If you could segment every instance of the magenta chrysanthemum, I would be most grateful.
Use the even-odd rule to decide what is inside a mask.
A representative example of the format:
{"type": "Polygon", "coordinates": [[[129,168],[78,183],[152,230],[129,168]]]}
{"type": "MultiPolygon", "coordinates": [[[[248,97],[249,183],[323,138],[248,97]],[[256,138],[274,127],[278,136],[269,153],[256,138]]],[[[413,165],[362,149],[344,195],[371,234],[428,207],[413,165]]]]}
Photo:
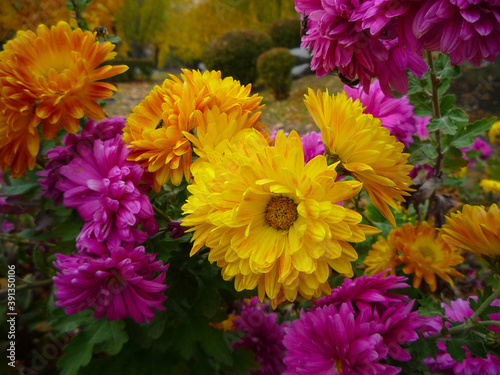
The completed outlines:
{"type": "Polygon", "coordinates": [[[360,2],[350,0],[328,1],[306,0],[296,0],[296,10],[307,18],[307,34],[303,36],[301,46],[310,49],[312,57],[311,68],[320,76],[327,74],[337,68],[339,73],[344,75],[349,79],[359,78],[361,85],[367,92],[372,78],[379,77],[382,89],[387,96],[393,96],[389,84],[400,93],[407,93],[408,85],[405,69],[407,68],[417,76],[421,76],[427,69],[424,60],[412,51],[406,51],[399,46],[397,36],[397,26],[395,22],[387,22],[381,27],[363,26],[363,21],[359,17],[360,2]]]}
{"type": "Polygon", "coordinates": [[[426,0],[416,14],[413,23],[413,32],[419,42],[426,49],[432,51],[440,51],[450,55],[451,64],[455,65],[468,61],[478,67],[483,59],[494,63],[496,57],[500,52],[500,3],[496,0],[426,0]]]}
{"type": "Polygon", "coordinates": [[[267,313],[265,304],[259,303],[258,297],[253,297],[248,303],[243,305],[241,315],[233,321],[235,329],[243,332],[244,336],[239,340],[233,344],[233,347],[243,347],[248,350],[254,352],[256,361],[261,364],[261,369],[257,371],[253,371],[252,374],[267,375],[281,375],[286,367],[283,361],[285,348],[282,342],[284,335],[284,331],[285,327],[289,327],[289,322],[285,322],[280,325],[277,321],[277,313],[267,313]]]}
{"type": "Polygon", "coordinates": [[[64,178],[59,172],[60,168],[70,163],[76,155],[77,156],[81,147],[85,146],[91,150],[93,149],[93,144],[96,139],[105,140],[111,139],[122,134],[122,130],[125,124],[125,119],[116,115],[115,117],[97,122],[91,119],[85,124],[81,134],[67,134],[63,140],[65,146],[60,146],[48,151],[46,155],[48,159],[44,171],[37,172],[37,175],[43,177],[39,181],[44,192],[44,196],[52,199],[55,205],[60,205],[63,201],[63,192],[58,188],[57,183],[64,178]]]}
{"type": "MultiPolygon", "coordinates": [[[[446,351],[446,347],[444,342],[437,342],[439,350],[435,360],[432,356],[423,361],[432,373],[441,373],[445,375],[464,375],[468,374],[485,375],[492,375],[500,373],[500,359],[488,353],[486,358],[476,357],[472,355],[466,347],[465,350],[466,358],[460,363],[456,362],[446,351]]],[[[445,316],[454,322],[462,322],[472,316],[474,312],[470,307],[468,300],[458,299],[454,301],[450,301],[450,306],[442,302],[442,306],[445,310],[445,316]]],[[[491,320],[498,320],[500,317],[500,313],[488,315],[491,320]]],[[[489,329],[500,333],[500,327],[494,326],[489,326],[489,329]]],[[[500,300],[492,301],[492,306],[500,306],[500,300]]],[[[450,323],[446,323],[446,327],[450,328],[450,323]]],[[[478,299],[475,296],[469,298],[478,299]]]]}
{"type": "Polygon", "coordinates": [[[409,99],[405,96],[398,98],[387,97],[381,90],[379,81],[375,79],[370,86],[369,94],[365,93],[362,88],[352,88],[346,85],[344,89],[348,96],[354,100],[359,99],[364,108],[363,113],[371,114],[375,117],[380,119],[383,126],[388,129],[391,133],[398,141],[403,143],[407,148],[413,141],[412,134],[416,133],[417,129],[418,119],[413,113],[413,107],[410,103],[409,99]]]}
{"type": "Polygon", "coordinates": [[[105,316],[109,320],[118,320],[130,317],[139,323],[151,320],[154,316],[154,310],[163,310],[162,302],[167,298],[162,292],[168,287],[163,284],[167,267],[159,260],[155,260],[156,254],[146,254],[144,247],[140,246],[134,248],[134,244],[128,243],[110,249],[109,253],[105,253],[101,256],[94,256],[75,254],[68,256],[57,253],[55,265],[59,270],[54,278],[55,287],[56,305],[60,307],[64,307],[67,314],[72,314],[90,308],[95,308],[93,316],[98,319],[105,316]],[[156,272],[160,274],[155,278],[156,272]]]}
{"type": "Polygon", "coordinates": [[[314,311],[306,313],[301,310],[300,319],[293,321],[292,328],[285,328],[286,335],[283,341],[287,351],[284,361],[288,367],[284,375],[315,375],[340,374],[344,375],[365,374],[385,374],[390,375],[399,373],[400,368],[381,363],[386,359],[389,351],[378,328],[382,320],[374,310],[364,309],[358,312],[349,303],[343,303],[337,307],[331,305],[318,308],[314,311]]]}
{"type": "Polygon", "coordinates": [[[105,141],[95,140],[92,150],[85,146],[81,147],[78,154],[69,164],[60,168],[60,173],[65,178],[58,182],[57,187],[64,192],[64,206],[71,208],[76,208],[85,221],[85,225],[77,239],[79,241],[86,238],[94,238],[101,242],[106,240],[109,245],[116,245],[122,241],[143,243],[148,236],[156,233],[158,228],[150,201],[145,192],[147,185],[139,185],[144,170],[136,163],[125,160],[131,152],[124,144],[119,134],[113,139],[105,141]],[[143,226],[147,234],[138,228],[139,224],[143,226]]]}
{"type": "Polygon", "coordinates": [[[325,147],[322,138],[321,133],[320,133],[314,131],[300,136],[304,152],[304,161],[306,164],[317,155],[323,155],[325,151],[325,147]]]}
{"type": "Polygon", "coordinates": [[[473,143],[470,147],[461,148],[462,153],[464,158],[469,161],[469,167],[470,167],[474,166],[475,162],[474,160],[470,160],[470,159],[466,154],[468,151],[473,150],[480,152],[479,159],[483,160],[487,159],[492,152],[492,150],[489,143],[478,137],[476,138],[475,138],[473,143]]]}
{"type": "Polygon", "coordinates": [[[364,373],[397,374],[400,369],[380,363],[389,356],[399,361],[408,361],[412,357],[399,345],[404,342],[414,341],[418,339],[417,331],[435,331],[441,328],[440,322],[418,316],[416,311],[411,312],[414,302],[408,296],[388,291],[409,287],[404,277],[390,276],[382,278],[383,273],[371,276],[362,276],[353,280],[346,278],[341,286],[333,290],[331,295],[316,301],[308,313],[301,312],[301,318],[293,322],[293,328],[286,330],[285,345],[289,349],[284,362],[288,365],[288,374],[353,374],[364,373]]]}

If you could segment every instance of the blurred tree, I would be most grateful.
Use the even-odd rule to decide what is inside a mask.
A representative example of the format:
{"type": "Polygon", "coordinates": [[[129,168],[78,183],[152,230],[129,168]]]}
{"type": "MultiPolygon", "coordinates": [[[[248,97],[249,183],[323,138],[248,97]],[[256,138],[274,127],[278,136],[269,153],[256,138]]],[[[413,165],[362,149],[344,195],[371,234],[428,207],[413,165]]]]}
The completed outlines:
{"type": "Polygon", "coordinates": [[[110,34],[116,35],[118,32],[118,27],[116,17],[118,10],[123,7],[123,0],[97,0],[99,1],[94,1],[87,7],[83,13],[83,16],[86,20],[90,28],[101,26],[105,27],[110,34]]]}
{"type": "Polygon", "coordinates": [[[275,19],[289,17],[299,17],[294,9],[295,5],[294,0],[208,0],[196,2],[190,2],[178,0],[176,12],[170,13],[161,45],[162,53],[171,53],[182,58],[189,65],[193,65],[200,60],[203,51],[210,41],[233,29],[253,29],[261,31],[265,31],[269,24],[275,19]]]}
{"type": "Polygon", "coordinates": [[[130,57],[137,58],[141,58],[146,57],[146,51],[156,39],[156,35],[165,31],[164,28],[169,0],[122,0],[123,6],[118,9],[115,17],[118,27],[118,34],[129,47],[128,53],[130,57]]]}
{"type": "MultiPolygon", "coordinates": [[[[45,24],[49,26],[54,25],[61,20],[69,20],[70,11],[65,8],[66,0],[46,0],[42,1],[36,0],[2,0],[0,3],[0,46],[8,40],[15,36],[16,30],[29,30],[36,31],[38,24],[45,24]]],[[[76,26],[76,22],[71,24],[76,26]]]]}

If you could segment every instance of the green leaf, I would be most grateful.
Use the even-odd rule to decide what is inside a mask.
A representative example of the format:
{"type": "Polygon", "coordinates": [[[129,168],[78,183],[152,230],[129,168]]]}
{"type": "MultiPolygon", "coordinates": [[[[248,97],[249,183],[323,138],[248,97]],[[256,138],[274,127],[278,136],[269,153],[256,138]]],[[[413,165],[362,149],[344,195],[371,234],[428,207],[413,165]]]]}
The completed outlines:
{"type": "Polygon", "coordinates": [[[432,102],[428,96],[422,92],[418,92],[408,96],[412,104],[415,106],[414,113],[417,116],[423,117],[428,116],[433,114],[432,102]]]}
{"type": "Polygon", "coordinates": [[[463,167],[465,167],[469,162],[462,157],[462,151],[456,147],[450,146],[446,150],[445,156],[443,160],[442,168],[445,173],[455,172],[459,171],[463,167]]]}
{"type": "Polygon", "coordinates": [[[412,357],[419,361],[431,357],[436,358],[437,353],[439,352],[439,348],[437,347],[437,343],[434,341],[427,341],[422,338],[410,344],[410,350],[412,357]]]}
{"type": "Polygon", "coordinates": [[[453,68],[450,64],[450,58],[448,55],[440,54],[435,62],[435,67],[437,71],[437,75],[441,78],[447,77],[452,78],[456,78],[461,75],[460,68],[457,64],[453,68]]]}
{"type": "MultiPolygon", "coordinates": [[[[496,120],[496,118],[489,119],[482,119],[475,122],[463,128],[458,130],[454,137],[449,140],[446,144],[448,145],[452,145],[458,148],[462,148],[471,146],[473,144],[474,138],[482,134],[490,129],[493,124],[496,120]]],[[[444,151],[446,153],[446,147],[444,151]]]]}
{"type": "Polygon", "coordinates": [[[462,346],[463,343],[459,341],[454,338],[451,339],[446,341],[446,352],[457,362],[462,363],[462,362],[466,357],[466,353],[462,346]]]}
{"type": "Polygon", "coordinates": [[[232,365],[232,359],[228,344],[223,338],[223,331],[214,328],[208,324],[208,320],[200,320],[202,319],[196,321],[196,327],[198,334],[199,341],[205,353],[218,361],[223,364],[228,365],[232,365]]]}
{"type": "Polygon", "coordinates": [[[445,310],[437,300],[436,302],[433,298],[424,297],[424,298],[417,301],[421,304],[418,311],[418,315],[422,316],[431,317],[437,316],[444,317],[445,315],[445,310]]]}
{"type": "Polygon", "coordinates": [[[465,112],[461,109],[457,108],[453,108],[440,118],[431,118],[430,123],[426,128],[431,131],[440,130],[447,134],[451,134],[452,135],[456,133],[458,129],[463,127],[468,122],[468,118],[465,112]]]}
{"type": "Polygon", "coordinates": [[[454,109],[454,103],[456,98],[455,95],[447,95],[443,96],[440,102],[440,107],[441,113],[446,113],[452,109],[453,107],[454,109]]]}
{"type": "Polygon", "coordinates": [[[71,342],[65,346],[63,356],[58,360],[58,365],[61,369],[61,375],[70,375],[77,374],[80,367],[86,366],[91,361],[93,350],[95,345],[100,344],[102,349],[110,354],[115,354],[120,351],[124,343],[128,341],[128,335],[124,332],[125,322],[121,321],[108,321],[104,319],[92,320],[85,329],[72,338],[71,342]]]}
{"type": "Polygon", "coordinates": [[[421,165],[426,164],[432,164],[437,155],[436,149],[431,140],[421,140],[417,138],[414,138],[414,143],[410,144],[409,151],[410,155],[409,159],[409,163],[414,165],[417,164],[421,165]]]}
{"type": "Polygon", "coordinates": [[[447,92],[449,88],[451,83],[451,79],[447,77],[445,78],[443,78],[439,84],[438,89],[438,93],[439,97],[441,97],[447,92]]]}
{"type": "Polygon", "coordinates": [[[46,276],[50,276],[50,272],[48,268],[45,263],[44,254],[40,249],[36,248],[35,248],[33,252],[33,262],[35,266],[40,272],[46,276]]]}

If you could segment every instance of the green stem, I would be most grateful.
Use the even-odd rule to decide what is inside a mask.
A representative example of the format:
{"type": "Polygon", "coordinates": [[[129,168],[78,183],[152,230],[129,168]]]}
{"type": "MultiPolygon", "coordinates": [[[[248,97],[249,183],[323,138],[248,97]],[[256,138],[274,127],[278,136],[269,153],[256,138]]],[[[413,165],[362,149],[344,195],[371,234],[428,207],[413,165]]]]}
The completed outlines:
{"type": "Polygon", "coordinates": [[[167,222],[171,222],[173,221],[166,213],[162,211],[158,208],[156,206],[152,205],[153,209],[155,212],[156,213],[164,218],[167,222]]]}
{"type": "MultiPolygon", "coordinates": [[[[433,116],[436,118],[441,118],[441,114],[440,110],[439,99],[438,87],[439,83],[435,70],[432,54],[430,51],[426,51],[427,62],[429,67],[429,73],[431,81],[431,85],[432,89],[431,98],[433,110],[433,116]]],[[[435,139],[437,144],[436,149],[438,156],[436,160],[436,164],[434,168],[434,174],[439,176],[441,169],[441,164],[444,157],[441,146],[441,133],[439,129],[435,133],[435,139]]]]}
{"type": "MultiPolygon", "coordinates": [[[[48,285],[52,285],[53,281],[52,279],[46,279],[40,281],[29,283],[24,284],[20,286],[16,286],[15,290],[17,294],[17,292],[25,290],[32,289],[48,285]]],[[[0,298],[6,296],[8,293],[8,289],[5,289],[0,291],[0,298]]]]}
{"type": "Polygon", "coordinates": [[[83,18],[81,14],[79,5],[75,0],[71,0],[75,13],[75,17],[79,28],[83,30],[85,30],[85,26],[83,18]]]}
{"type": "Polygon", "coordinates": [[[472,318],[469,319],[474,320],[481,315],[484,310],[490,306],[492,302],[500,296],[500,288],[497,288],[492,294],[492,295],[487,298],[477,309],[471,317],[472,318]]]}
{"type": "Polygon", "coordinates": [[[1,240],[18,243],[19,244],[24,244],[34,246],[39,246],[54,247],[57,245],[56,244],[43,241],[42,241],[32,240],[34,241],[25,239],[21,239],[15,236],[10,235],[0,235],[0,240],[1,240]]]}

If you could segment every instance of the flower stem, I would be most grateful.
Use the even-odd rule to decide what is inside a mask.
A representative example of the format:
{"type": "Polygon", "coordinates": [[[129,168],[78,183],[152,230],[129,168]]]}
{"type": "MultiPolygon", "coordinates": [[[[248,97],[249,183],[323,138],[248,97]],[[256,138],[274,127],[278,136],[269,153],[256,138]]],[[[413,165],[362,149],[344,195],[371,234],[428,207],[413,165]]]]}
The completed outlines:
{"type": "MultiPolygon", "coordinates": [[[[30,283],[26,283],[20,286],[16,286],[15,291],[16,289],[16,293],[20,291],[25,290],[32,289],[48,285],[52,285],[53,281],[52,279],[47,279],[43,280],[30,283]]],[[[5,289],[0,291],[0,298],[6,296],[8,293],[8,289],[5,289]]]]}
{"type": "Polygon", "coordinates": [[[71,0],[75,14],[75,18],[80,29],[84,30],[86,29],[84,20],[80,11],[80,6],[79,1],[77,4],[77,1],[73,0],[71,0]]]}
{"type": "Polygon", "coordinates": [[[469,319],[474,320],[481,315],[484,310],[490,306],[492,302],[500,296],[500,288],[497,288],[477,309],[471,317],[472,318],[469,319]]]}
{"type": "MultiPolygon", "coordinates": [[[[429,73],[431,81],[431,85],[432,89],[431,98],[433,110],[433,116],[436,118],[441,118],[441,114],[440,110],[439,101],[438,84],[439,84],[434,65],[432,54],[430,51],[426,51],[426,55],[429,68],[429,73]]],[[[436,161],[434,169],[434,174],[439,176],[441,169],[441,164],[444,156],[442,152],[441,143],[441,133],[439,129],[435,133],[435,139],[437,144],[436,149],[438,155],[436,161]]]]}
{"type": "Polygon", "coordinates": [[[164,212],[158,208],[156,206],[152,205],[153,209],[155,212],[156,213],[162,217],[168,222],[172,222],[172,219],[164,212]]]}

